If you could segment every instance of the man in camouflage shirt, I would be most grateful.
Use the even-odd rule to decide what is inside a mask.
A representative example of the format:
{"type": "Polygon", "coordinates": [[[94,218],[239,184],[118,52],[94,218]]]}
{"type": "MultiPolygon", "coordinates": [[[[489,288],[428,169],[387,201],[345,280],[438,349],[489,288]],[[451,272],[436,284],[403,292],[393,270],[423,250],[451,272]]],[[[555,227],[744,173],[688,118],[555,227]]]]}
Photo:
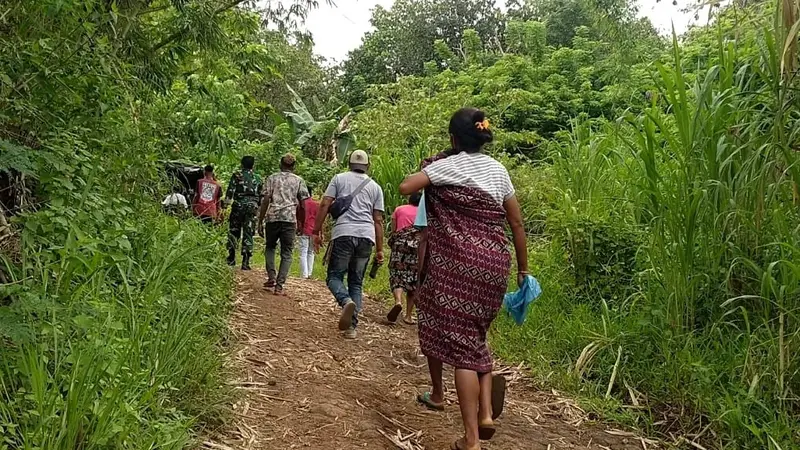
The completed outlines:
{"type": "Polygon", "coordinates": [[[262,201],[257,222],[259,234],[264,235],[266,242],[266,265],[268,278],[265,284],[265,288],[274,288],[276,294],[281,295],[291,265],[294,240],[298,229],[302,230],[304,216],[303,203],[310,195],[303,179],[293,173],[296,165],[296,158],[290,154],[286,154],[280,161],[280,171],[268,177],[264,184],[262,201]],[[276,275],[275,264],[275,253],[279,241],[281,246],[279,270],[276,275]],[[262,225],[266,217],[266,230],[262,225]]]}
{"type": "Polygon", "coordinates": [[[242,237],[242,270],[250,270],[249,262],[253,251],[255,226],[255,220],[259,205],[262,183],[260,176],[254,172],[254,156],[244,156],[241,161],[241,170],[234,173],[227,189],[226,196],[226,202],[233,202],[229,221],[228,254],[227,263],[233,267],[236,263],[236,252],[238,245],[238,240],[242,237]]]}

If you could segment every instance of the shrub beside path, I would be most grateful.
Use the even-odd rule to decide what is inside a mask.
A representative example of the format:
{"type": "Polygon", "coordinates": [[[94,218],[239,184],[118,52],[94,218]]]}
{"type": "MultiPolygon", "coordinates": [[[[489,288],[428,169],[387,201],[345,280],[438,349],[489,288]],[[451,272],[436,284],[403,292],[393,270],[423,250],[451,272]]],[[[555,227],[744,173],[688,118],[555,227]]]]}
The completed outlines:
{"type": "MultiPolygon", "coordinates": [[[[292,280],[287,285],[288,297],[277,297],[262,289],[263,271],[239,272],[231,328],[235,338],[230,359],[236,379],[230,382],[241,394],[233,406],[233,419],[226,429],[203,440],[201,447],[217,449],[400,449],[446,449],[463,432],[451,371],[446,370],[447,404],[445,412],[428,411],[415,402],[416,394],[428,388],[428,376],[424,358],[419,351],[415,329],[404,325],[388,326],[385,321],[383,304],[366,298],[357,341],[343,340],[336,328],[338,309],[322,282],[292,280]]],[[[484,449],[584,449],[644,450],[656,448],[655,444],[627,432],[605,428],[590,421],[586,414],[571,400],[536,390],[516,368],[506,368],[509,384],[506,407],[498,423],[498,432],[493,440],[484,444],[484,449]]]]}

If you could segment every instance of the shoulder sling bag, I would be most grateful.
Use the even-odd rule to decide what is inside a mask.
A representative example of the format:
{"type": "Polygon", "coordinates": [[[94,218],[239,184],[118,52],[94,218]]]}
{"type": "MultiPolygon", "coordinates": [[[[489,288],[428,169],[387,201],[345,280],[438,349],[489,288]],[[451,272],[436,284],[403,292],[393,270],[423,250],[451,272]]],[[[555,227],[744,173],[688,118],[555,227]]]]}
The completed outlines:
{"type": "Polygon", "coordinates": [[[351,207],[354,197],[358,195],[366,186],[371,180],[368,176],[351,194],[341,197],[336,198],[332,204],[329,211],[332,218],[335,220],[345,214],[351,207]]]}

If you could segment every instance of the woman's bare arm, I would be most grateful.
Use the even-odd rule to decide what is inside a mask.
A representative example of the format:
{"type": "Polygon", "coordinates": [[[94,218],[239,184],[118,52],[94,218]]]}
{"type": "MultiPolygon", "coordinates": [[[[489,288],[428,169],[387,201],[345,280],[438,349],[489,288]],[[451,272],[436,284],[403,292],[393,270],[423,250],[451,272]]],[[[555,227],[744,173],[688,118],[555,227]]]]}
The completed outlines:
{"type": "Polygon", "coordinates": [[[506,212],[506,217],[512,232],[513,242],[515,249],[518,271],[518,275],[524,275],[528,273],[527,241],[523,223],[521,209],[516,196],[513,196],[504,201],[504,208],[506,212]]]}
{"type": "Polygon", "coordinates": [[[413,193],[418,192],[431,185],[431,182],[427,175],[423,172],[417,172],[406,177],[399,187],[399,191],[401,195],[410,195],[413,193]]]}

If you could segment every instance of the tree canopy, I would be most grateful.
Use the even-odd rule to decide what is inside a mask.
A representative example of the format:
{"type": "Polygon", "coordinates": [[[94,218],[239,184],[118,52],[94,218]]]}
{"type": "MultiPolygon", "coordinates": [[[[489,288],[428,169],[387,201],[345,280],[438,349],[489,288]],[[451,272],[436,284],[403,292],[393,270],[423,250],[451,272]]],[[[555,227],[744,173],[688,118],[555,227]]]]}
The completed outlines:
{"type": "Polygon", "coordinates": [[[504,17],[491,0],[446,0],[442,1],[422,0],[397,0],[388,10],[378,5],[372,13],[371,23],[375,30],[365,35],[361,46],[352,52],[344,64],[344,82],[349,85],[356,76],[362,77],[365,82],[370,84],[394,81],[397,77],[407,75],[422,75],[426,62],[437,58],[436,42],[441,40],[451,51],[464,55],[467,50],[462,46],[465,30],[474,30],[482,41],[493,45],[502,33],[504,17]]]}

